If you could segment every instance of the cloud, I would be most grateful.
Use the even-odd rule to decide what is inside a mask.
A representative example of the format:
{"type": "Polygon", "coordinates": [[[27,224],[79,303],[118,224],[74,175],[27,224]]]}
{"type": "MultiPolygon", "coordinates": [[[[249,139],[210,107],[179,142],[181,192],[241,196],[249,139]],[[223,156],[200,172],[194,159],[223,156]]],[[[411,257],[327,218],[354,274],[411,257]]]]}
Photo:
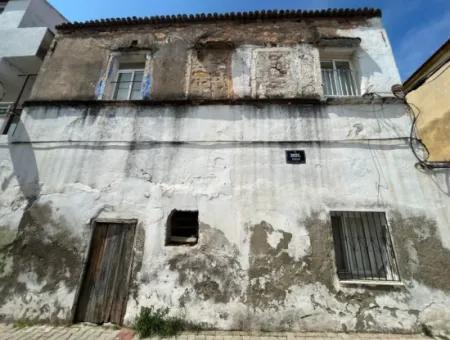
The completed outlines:
{"type": "Polygon", "coordinates": [[[449,35],[450,29],[450,12],[446,12],[442,16],[431,21],[423,22],[416,20],[416,23],[421,23],[420,25],[407,31],[397,51],[398,58],[397,59],[402,77],[404,80],[408,77],[445,42],[449,35]]]}

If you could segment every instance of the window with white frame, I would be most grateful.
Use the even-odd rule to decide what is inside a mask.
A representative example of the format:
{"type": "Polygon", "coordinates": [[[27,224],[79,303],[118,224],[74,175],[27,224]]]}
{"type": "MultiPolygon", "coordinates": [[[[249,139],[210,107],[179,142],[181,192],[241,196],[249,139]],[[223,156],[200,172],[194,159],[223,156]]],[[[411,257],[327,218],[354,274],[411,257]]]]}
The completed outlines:
{"type": "Polygon", "coordinates": [[[341,281],[358,281],[362,280],[379,281],[400,281],[397,261],[395,256],[391,237],[386,217],[384,212],[356,212],[331,212],[331,217],[337,272],[338,276],[341,281]]]}
{"type": "Polygon", "coordinates": [[[330,97],[353,96],[358,96],[359,92],[356,85],[354,74],[352,70],[350,61],[346,60],[329,59],[329,60],[321,60],[321,69],[324,95],[330,97]]]}
{"type": "Polygon", "coordinates": [[[115,100],[142,100],[142,87],[144,71],[145,67],[145,63],[120,63],[116,78],[114,89],[113,98],[115,100]]]}

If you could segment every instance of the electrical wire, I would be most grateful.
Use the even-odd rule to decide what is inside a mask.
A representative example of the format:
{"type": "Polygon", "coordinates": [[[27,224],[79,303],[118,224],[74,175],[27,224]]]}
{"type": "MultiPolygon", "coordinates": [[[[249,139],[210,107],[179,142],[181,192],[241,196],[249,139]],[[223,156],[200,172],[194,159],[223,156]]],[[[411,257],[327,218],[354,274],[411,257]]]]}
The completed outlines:
{"type": "Polygon", "coordinates": [[[418,119],[422,112],[415,104],[409,102],[405,99],[405,103],[410,114],[414,117],[411,125],[409,143],[410,148],[413,154],[418,161],[417,165],[424,169],[450,168],[450,162],[432,162],[428,161],[430,153],[426,145],[422,140],[418,138],[416,133],[417,129],[416,127],[418,119]],[[414,142],[419,143],[424,149],[427,155],[425,159],[422,159],[418,154],[414,146],[414,142]],[[414,107],[417,112],[416,114],[412,107],[414,107]]]}

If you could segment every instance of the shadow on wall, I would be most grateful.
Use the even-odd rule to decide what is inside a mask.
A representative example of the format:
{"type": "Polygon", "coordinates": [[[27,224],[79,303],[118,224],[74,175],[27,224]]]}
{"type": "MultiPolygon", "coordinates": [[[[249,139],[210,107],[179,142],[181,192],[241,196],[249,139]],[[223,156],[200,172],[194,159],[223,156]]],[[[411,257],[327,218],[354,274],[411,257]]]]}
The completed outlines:
{"type": "Polygon", "coordinates": [[[429,177],[430,177],[433,182],[438,190],[445,195],[450,197],[450,169],[434,169],[429,177]]]}
{"type": "Polygon", "coordinates": [[[19,184],[22,194],[28,200],[27,208],[29,208],[40,195],[40,190],[38,169],[35,154],[28,134],[21,120],[19,122],[14,132],[8,135],[8,145],[13,168],[13,172],[9,178],[5,179],[1,185],[2,191],[5,191],[11,180],[15,177],[19,184]],[[19,138],[13,136],[19,136],[19,138]]]}
{"type": "MultiPolygon", "coordinates": [[[[384,73],[380,67],[376,62],[367,52],[360,48],[355,56],[358,67],[357,67],[360,79],[365,79],[367,83],[360,84],[365,91],[364,92],[368,93],[375,92],[374,85],[370,82],[373,77],[376,73],[384,73]]],[[[363,94],[365,93],[360,93],[363,94]]]]}

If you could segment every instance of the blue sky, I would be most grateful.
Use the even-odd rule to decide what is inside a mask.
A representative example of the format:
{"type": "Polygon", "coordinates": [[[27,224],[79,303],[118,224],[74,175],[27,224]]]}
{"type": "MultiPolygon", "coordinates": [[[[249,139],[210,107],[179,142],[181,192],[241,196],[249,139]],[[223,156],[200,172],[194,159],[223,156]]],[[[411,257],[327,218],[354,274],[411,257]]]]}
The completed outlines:
{"type": "Polygon", "coordinates": [[[383,20],[391,41],[403,81],[413,72],[450,37],[450,0],[317,0],[177,0],[76,0],[49,0],[49,2],[71,21],[81,21],[101,18],[131,16],[143,16],[206,12],[246,11],[268,9],[306,9],[352,7],[376,7],[383,9],[383,20]]]}

